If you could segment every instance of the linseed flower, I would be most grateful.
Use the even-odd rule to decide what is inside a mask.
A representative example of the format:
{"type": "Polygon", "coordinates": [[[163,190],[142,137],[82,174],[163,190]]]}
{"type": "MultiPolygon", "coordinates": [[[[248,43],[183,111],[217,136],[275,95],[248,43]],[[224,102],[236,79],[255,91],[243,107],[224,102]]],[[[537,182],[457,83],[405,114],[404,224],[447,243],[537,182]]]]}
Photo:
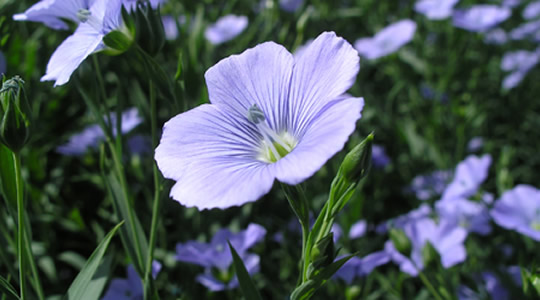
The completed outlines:
{"type": "Polygon", "coordinates": [[[60,30],[64,30],[69,28],[68,24],[63,20],[70,20],[77,24],[80,22],[77,14],[82,10],[89,10],[92,5],[94,4],[95,0],[42,0],[32,6],[23,13],[13,15],[13,19],[17,21],[29,21],[40,22],[53,29],[60,30]]]}
{"type": "Polygon", "coordinates": [[[373,38],[362,38],[356,41],[354,45],[357,51],[363,56],[371,60],[386,56],[397,51],[406,44],[411,41],[416,31],[417,24],[411,20],[405,19],[392,24],[386,27],[375,35],[373,38]]]}
{"type": "Polygon", "coordinates": [[[526,185],[518,185],[513,189],[505,192],[495,204],[491,211],[491,215],[496,223],[500,226],[505,228],[514,230],[535,240],[540,242],[540,191],[532,186],[526,185]]]}
{"type": "Polygon", "coordinates": [[[68,82],[71,75],[86,58],[91,54],[106,49],[103,39],[106,34],[115,29],[119,29],[122,25],[121,9],[122,5],[122,0],[94,0],[92,6],[88,9],[81,8],[77,11],[76,16],[81,23],[79,25],[74,33],[63,41],[61,45],[54,52],[47,66],[47,71],[40,81],[44,81],[55,80],[54,86],[62,85],[68,82]]]}
{"type": "Polygon", "coordinates": [[[509,18],[511,14],[511,9],[507,7],[501,7],[494,5],[482,4],[473,6],[465,10],[455,10],[453,17],[453,22],[454,26],[473,32],[484,32],[492,28],[509,18]]]}
{"type": "Polygon", "coordinates": [[[216,23],[208,27],[205,31],[205,38],[211,43],[216,45],[221,44],[228,41],[233,39],[237,36],[244,31],[248,24],[248,19],[246,16],[226,15],[217,20],[216,23]]]}
{"type": "Polygon", "coordinates": [[[440,20],[445,19],[452,15],[453,8],[459,0],[420,0],[415,3],[414,9],[418,12],[424,14],[428,19],[433,20],[440,20]]]}
{"type": "MultiPolygon", "coordinates": [[[[141,279],[132,265],[127,266],[127,279],[114,278],[111,282],[107,291],[105,295],[101,300],[138,300],[143,298],[143,285],[141,279]]],[[[155,279],[163,266],[157,261],[153,261],[152,266],[152,275],[155,279]]]]}
{"type": "Polygon", "coordinates": [[[240,54],[224,59],[208,70],[205,75],[211,104],[204,104],[174,117],[165,124],[162,137],[155,156],[158,165],[164,176],[177,181],[170,193],[174,199],[187,206],[202,209],[231,207],[254,201],[269,192],[275,179],[290,185],[298,184],[314,174],[329,158],[342,149],[350,134],[354,131],[356,122],[360,117],[364,102],[362,98],[341,97],[354,83],[359,67],[358,53],[343,39],[327,31],[313,41],[300,57],[295,57],[281,46],[272,42],[263,43],[240,54]]]}

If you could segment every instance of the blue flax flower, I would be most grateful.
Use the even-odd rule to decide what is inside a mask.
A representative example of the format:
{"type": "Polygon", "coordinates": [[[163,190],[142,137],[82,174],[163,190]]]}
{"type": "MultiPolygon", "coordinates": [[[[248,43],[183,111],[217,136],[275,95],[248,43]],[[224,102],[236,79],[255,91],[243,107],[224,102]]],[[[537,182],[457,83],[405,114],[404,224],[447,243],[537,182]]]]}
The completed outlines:
{"type": "Polygon", "coordinates": [[[536,1],[528,4],[524,9],[522,13],[523,18],[529,20],[534,19],[540,17],[540,1],[536,1]]]}
{"type": "MultiPolygon", "coordinates": [[[[350,285],[356,277],[362,277],[368,275],[377,267],[385,264],[390,261],[390,255],[385,251],[378,251],[361,258],[355,256],[350,259],[334,274],[334,278],[339,278],[343,280],[350,285]]],[[[341,256],[336,259],[336,261],[344,257],[345,256],[341,256]]]]}
{"type": "Polygon", "coordinates": [[[412,276],[417,276],[419,272],[424,268],[424,263],[423,250],[428,241],[433,246],[440,256],[442,267],[447,268],[451,267],[456,264],[464,261],[466,257],[466,250],[464,244],[467,234],[466,230],[458,226],[453,222],[449,222],[444,218],[440,218],[438,225],[434,220],[427,218],[421,218],[413,219],[402,227],[411,244],[411,248],[410,257],[406,257],[396,249],[392,241],[387,241],[385,245],[385,250],[390,256],[392,261],[400,266],[400,270],[412,276]]]}
{"type": "Polygon", "coordinates": [[[521,82],[528,72],[540,62],[540,47],[535,51],[519,50],[505,53],[502,59],[501,64],[501,70],[511,72],[504,79],[502,85],[504,89],[511,89],[517,86],[521,82]]]}
{"type": "Polygon", "coordinates": [[[420,0],[415,3],[415,8],[414,6],[415,11],[424,15],[431,20],[440,20],[445,19],[452,15],[453,9],[459,0],[420,0]]]}
{"type": "Polygon", "coordinates": [[[524,23],[521,25],[513,29],[509,34],[510,38],[514,40],[531,39],[536,41],[540,41],[540,20],[535,20],[537,21],[532,21],[524,23]]]}
{"type": "Polygon", "coordinates": [[[334,34],[326,32],[320,35],[299,57],[295,57],[281,46],[271,42],[263,43],[238,55],[234,55],[221,61],[207,71],[205,75],[211,104],[204,104],[171,119],[165,124],[163,134],[155,155],[158,165],[164,176],[177,181],[170,193],[174,199],[187,206],[195,206],[200,209],[225,208],[256,200],[270,190],[275,179],[290,185],[298,184],[312,175],[332,156],[342,149],[350,134],[354,131],[356,122],[360,117],[364,102],[362,98],[340,97],[343,93],[351,87],[359,70],[359,57],[351,45],[334,34]]]}
{"type": "Polygon", "coordinates": [[[392,24],[379,31],[373,38],[362,38],[356,41],[354,45],[357,51],[363,56],[371,60],[386,56],[395,52],[407,43],[411,41],[416,31],[417,24],[411,20],[405,19],[392,24]]]}
{"type": "Polygon", "coordinates": [[[484,32],[494,27],[509,18],[511,14],[511,9],[507,7],[501,7],[494,5],[482,4],[473,6],[466,10],[454,10],[453,21],[454,26],[473,32],[484,32]]]}
{"type": "Polygon", "coordinates": [[[73,34],[64,40],[60,46],[56,49],[48,63],[46,73],[41,79],[41,81],[46,81],[55,80],[54,86],[62,85],[68,82],[71,75],[86,58],[91,54],[97,52],[106,48],[103,39],[106,34],[115,29],[121,28],[122,24],[121,12],[122,0],[95,0],[89,9],[80,8],[76,14],[79,21],[81,22],[73,34]]]}
{"type": "Polygon", "coordinates": [[[498,225],[507,229],[514,230],[535,240],[540,242],[540,191],[532,186],[526,185],[518,185],[514,189],[504,192],[500,199],[496,201],[494,206],[490,213],[494,220],[498,225]]]}
{"type": "Polygon", "coordinates": [[[415,194],[417,198],[424,201],[442,194],[450,181],[452,177],[452,172],[448,170],[439,170],[426,174],[417,176],[413,178],[410,188],[415,194]]]}
{"type": "Polygon", "coordinates": [[[244,31],[248,24],[248,18],[245,16],[227,15],[218,19],[214,24],[209,26],[205,31],[205,38],[211,43],[215,45],[223,43],[233,39],[237,36],[244,31]]]}
{"type": "MultiPolygon", "coordinates": [[[[141,279],[137,273],[132,265],[127,266],[127,278],[125,279],[116,278],[112,280],[106,293],[102,300],[139,300],[143,299],[143,287],[141,279]]],[[[155,279],[162,267],[161,263],[157,261],[153,261],[152,266],[152,275],[155,279]]]]}
{"type": "Polygon", "coordinates": [[[488,44],[500,45],[505,44],[508,40],[509,39],[508,35],[504,29],[498,28],[494,28],[486,33],[484,37],[484,42],[488,44]]]}
{"type": "Polygon", "coordinates": [[[281,9],[288,12],[294,12],[298,10],[302,5],[304,1],[305,0],[280,0],[279,3],[281,9]]]}
{"type": "Polygon", "coordinates": [[[492,160],[490,155],[487,154],[480,157],[472,155],[469,156],[463,161],[458,164],[455,170],[453,179],[444,191],[442,197],[441,201],[445,201],[460,198],[468,198],[476,193],[481,183],[483,183],[487,177],[489,168],[492,160]]]}
{"type": "MultiPolygon", "coordinates": [[[[71,137],[68,143],[57,148],[56,151],[65,155],[82,155],[90,148],[97,147],[99,143],[105,139],[105,134],[99,125],[95,124],[86,128],[82,132],[71,137]]],[[[139,125],[143,120],[138,114],[137,108],[131,108],[122,113],[121,133],[124,134],[129,132],[139,125]]],[[[113,134],[116,135],[116,114],[111,113],[110,117],[112,125],[113,134]]]]}
{"type": "Polygon", "coordinates": [[[468,231],[484,235],[491,233],[490,216],[487,208],[482,202],[476,202],[463,198],[457,198],[449,200],[435,202],[436,208],[438,214],[449,221],[451,220],[468,231]]]}
{"type": "Polygon", "coordinates": [[[190,241],[183,244],[179,243],[176,247],[176,260],[199,265],[205,267],[205,273],[197,276],[196,280],[212,291],[217,291],[234,288],[238,286],[237,276],[231,277],[230,268],[232,261],[232,256],[227,242],[230,242],[244,262],[246,268],[250,274],[258,272],[259,266],[259,257],[246,251],[264,238],[266,231],[263,227],[257,224],[250,224],[247,229],[235,234],[226,229],[222,229],[215,234],[210,243],[202,243],[195,241],[190,241]]]}
{"type": "Polygon", "coordinates": [[[367,221],[365,220],[360,220],[353,224],[350,229],[348,235],[350,240],[359,238],[365,235],[367,230],[367,221]]]}

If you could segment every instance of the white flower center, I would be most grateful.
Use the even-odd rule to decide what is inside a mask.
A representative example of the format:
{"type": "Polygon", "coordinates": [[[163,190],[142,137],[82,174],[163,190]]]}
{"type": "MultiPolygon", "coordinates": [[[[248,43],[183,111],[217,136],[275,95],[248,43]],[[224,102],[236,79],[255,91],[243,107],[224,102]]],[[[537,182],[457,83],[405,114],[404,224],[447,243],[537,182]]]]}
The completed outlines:
{"type": "Polygon", "coordinates": [[[257,158],[259,160],[268,163],[274,163],[284,157],[294,149],[298,142],[294,136],[285,131],[278,133],[271,129],[265,121],[266,119],[262,110],[255,104],[248,109],[248,120],[254,124],[263,138],[257,158]]]}
{"type": "Polygon", "coordinates": [[[93,27],[96,31],[100,32],[102,28],[102,24],[100,20],[92,14],[92,12],[86,9],[80,9],[77,13],[77,17],[81,23],[86,23],[93,27]]]}

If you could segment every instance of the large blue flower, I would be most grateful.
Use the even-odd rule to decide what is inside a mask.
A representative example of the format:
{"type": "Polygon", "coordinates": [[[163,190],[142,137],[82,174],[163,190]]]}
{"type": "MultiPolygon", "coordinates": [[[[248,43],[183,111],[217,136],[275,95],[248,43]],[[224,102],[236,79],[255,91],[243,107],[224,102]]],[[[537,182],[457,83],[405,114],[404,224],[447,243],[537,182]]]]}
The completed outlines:
{"type": "Polygon", "coordinates": [[[156,161],[164,176],[178,181],[171,191],[172,198],[187,206],[195,206],[200,209],[215,208],[225,208],[256,200],[270,190],[275,179],[291,185],[298,184],[312,175],[332,156],[342,149],[350,134],[354,131],[356,122],[360,117],[364,102],[362,98],[342,97],[354,82],[359,69],[359,56],[348,42],[332,33],[327,32],[320,35],[299,57],[295,57],[280,45],[271,42],[263,43],[238,55],[234,55],[221,61],[206,72],[206,78],[211,104],[205,104],[174,117],[165,124],[160,144],[156,150],[156,161]]]}
{"type": "Polygon", "coordinates": [[[13,15],[13,19],[19,21],[29,21],[40,22],[51,28],[59,30],[60,29],[69,29],[68,24],[63,20],[69,20],[78,24],[80,20],[77,15],[82,10],[87,10],[94,4],[95,0],[42,0],[32,6],[23,13],[13,15]]]}

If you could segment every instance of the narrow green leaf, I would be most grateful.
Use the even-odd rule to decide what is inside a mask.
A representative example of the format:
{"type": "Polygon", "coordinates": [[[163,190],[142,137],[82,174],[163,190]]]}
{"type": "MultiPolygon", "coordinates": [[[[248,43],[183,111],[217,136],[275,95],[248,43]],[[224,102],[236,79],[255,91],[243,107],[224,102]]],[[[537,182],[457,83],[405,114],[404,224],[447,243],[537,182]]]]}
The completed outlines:
{"type": "Polygon", "coordinates": [[[129,211],[134,209],[129,206],[129,199],[123,199],[123,195],[121,186],[117,178],[114,174],[110,173],[106,178],[106,182],[109,188],[115,209],[120,218],[121,218],[126,222],[126,226],[120,229],[120,232],[124,246],[133,263],[136,270],[141,277],[144,276],[146,256],[148,252],[148,243],[140,222],[134,212],[129,211]]]}
{"type": "Polygon", "coordinates": [[[0,294],[3,294],[8,300],[15,299],[20,299],[16,292],[16,291],[7,280],[0,276],[0,294]]]}
{"type": "Polygon", "coordinates": [[[112,238],[124,222],[122,221],[111,230],[105,237],[94,251],[86,263],[69,288],[64,298],[66,300],[97,300],[101,294],[106,282],[109,267],[112,260],[103,258],[112,238]]]}
{"type": "Polygon", "coordinates": [[[239,284],[243,294],[246,300],[262,300],[262,299],[257,290],[242,260],[237,253],[233,246],[228,242],[229,246],[233,259],[233,263],[237,278],[238,278],[239,284]]]}

